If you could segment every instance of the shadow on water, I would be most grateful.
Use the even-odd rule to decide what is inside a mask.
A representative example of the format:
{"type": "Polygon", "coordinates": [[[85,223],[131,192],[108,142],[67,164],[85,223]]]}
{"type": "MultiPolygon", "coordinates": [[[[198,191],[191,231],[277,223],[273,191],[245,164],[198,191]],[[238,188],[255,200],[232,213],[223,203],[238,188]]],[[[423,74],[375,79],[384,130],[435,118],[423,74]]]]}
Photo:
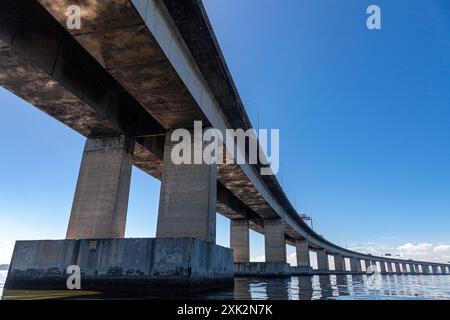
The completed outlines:
{"type": "MultiPolygon", "coordinates": [[[[234,288],[217,291],[179,296],[154,296],[150,295],[138,296],[132,294],[116,295],[107,295],[96,292],[70,291],[11,291],[5,290],[3,298],[8,299],[125,299],[192,299],[255,300],[319,300],[323,299],[354,300],[369,300],[388,299],[392,300],[429,299],[450,299],[450,276],[396,275],[376,275],[368,276],[334,275],[328,276],[323,275],[319,276],[296,276],[288,278],[278,279],[244,278],[236,278],[234,288]]],[[[0,276],[0,297],[6,274],[0,276]]]]}

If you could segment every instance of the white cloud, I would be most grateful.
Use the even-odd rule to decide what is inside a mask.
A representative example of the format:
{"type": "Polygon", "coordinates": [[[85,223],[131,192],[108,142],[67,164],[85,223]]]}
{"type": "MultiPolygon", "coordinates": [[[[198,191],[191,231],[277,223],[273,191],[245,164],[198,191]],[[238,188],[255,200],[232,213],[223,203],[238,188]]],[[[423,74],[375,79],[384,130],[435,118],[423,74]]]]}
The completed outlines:
{"type": "Polygon", "coordinates": [[[265,260],[265,255],[260,255],[262,256],[253,257],[251,258],[251,262],[264,262],[265,260]]]}
{"type": "Polygon", "coordinates": [[[433,248],[433,250],[434,252],[439,253],[446,254],[450,254],[450,245],[439,245],[433,248]]]}
{"type": "Polygon", "coordinates": [[[8,264],[10,263],[14,247],[14,241],[3,241],[1,242],[0,243],[0,264],[8,264]]]}
{"type": "Polygon", "coordinates": [[[295,252],[290,254],[287,257],[287,262],[292,266],[297,266],[296,254],[295,252]]]}
{"type": "Polygon", "coordinates": [[[425,243],[406,243],[399,246],[391,246],[381,243],[372,243],[365,245],[356,245],[349,249],[364,253],[366,252],[378,256],[383,256],[388,253],[395,257],[399,257],[405,259],[412,259],[414,260],[447,263],[450,259],[450,245],[440,243],[436,244],[423,242],[425,243]]]}

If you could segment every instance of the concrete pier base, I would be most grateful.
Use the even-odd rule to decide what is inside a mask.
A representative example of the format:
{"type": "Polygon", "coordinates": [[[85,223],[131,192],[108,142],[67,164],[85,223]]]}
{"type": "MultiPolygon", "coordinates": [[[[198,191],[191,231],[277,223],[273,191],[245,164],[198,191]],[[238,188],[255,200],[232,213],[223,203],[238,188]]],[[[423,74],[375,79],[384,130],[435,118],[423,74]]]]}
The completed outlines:
{"type": "Polygon", "coordinates": [[[234,272],[235,276],[240,277],[289,277],[292,273],[292,269],[288,263],[276,262],[252,262],[248,263],[234,263],[234,272]]]}
{"type": "Polygon", "coordinates": [[[66,272],[67,268],[72,265],[80,266],[81,274],[81,290],[86,291],[111,292],[182,293],[233,286],[233,273],[232,250],[204,241],[192,238],[165,239],[159,238],[151,239],[108,239],[86,240],[24,241],[16,242],[9,273],[5,285],[5,289],[14,290],[68,290],[66,283],[69,276],[66,272]]]}

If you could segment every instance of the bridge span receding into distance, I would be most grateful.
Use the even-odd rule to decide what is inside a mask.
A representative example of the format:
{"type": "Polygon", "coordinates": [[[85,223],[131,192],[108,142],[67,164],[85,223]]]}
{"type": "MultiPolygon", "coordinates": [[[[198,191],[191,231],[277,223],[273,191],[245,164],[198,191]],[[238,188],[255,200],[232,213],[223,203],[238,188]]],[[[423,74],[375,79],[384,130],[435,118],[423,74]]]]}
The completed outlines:
{"type": "Polygon", "coordinates": [[[65,284],[65,268],[71,264],[79,265],[94,288],[107,288],[113,281],[125,287],[137,280],[162,287],[167,281],[190,286],[208,286],[229,283],[234,274],[278,276],[293,274],[363,273],[367,270],[401,274],[450,274],[449,264],[374,256],[349,250],[330,242],[310,228],[294,209],[274,175],[260,175],[259,165],[242,164],[198,165],[175,165],[169,160],[173,144],[168,136],[176,128],[192,128],[194,121],[202,121],[204,125],[224,131],[229,128],[246,130],[252,127],[203,6],[200,0],[121,0],[99,1],[71,0],[2,0],[0,4],[0,85],[16,95],[87,138],[83,155],[66,238],[60,241],[20,241],[16,243],[6,287],[12,289],[32,285],[39,288],[65,284]],[[161,181],[161,189],[156,239],[124,239],[132,165],[161,181]],[[265,263],[250,263],[249,229],[263,234],[265,238],[265,263]],[[232,250],[215,245],[216,211],[230,219],[230,246],[232,250]],[[82,25],[80,29],[69,30],[66,25],[67,7],[78,4],[82,13],[82,25]],[[297,267],[287,265],[286,243],[296,247],[297,267]],[[317,253],[318,270],[311,269],[310,250],[317,253]],[[329,256],[334,256],[335,270],[330,270],[329,256]]]}

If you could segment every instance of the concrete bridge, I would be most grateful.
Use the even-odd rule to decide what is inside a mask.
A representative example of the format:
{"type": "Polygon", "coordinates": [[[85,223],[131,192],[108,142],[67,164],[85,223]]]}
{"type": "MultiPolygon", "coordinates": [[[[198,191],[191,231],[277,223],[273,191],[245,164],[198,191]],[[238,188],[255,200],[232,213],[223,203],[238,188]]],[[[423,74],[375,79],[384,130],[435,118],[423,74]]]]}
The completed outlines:
{"type": "Polygon", "coordinates": [[[167,137],[177,128],[192,128],[194,121],[201,120],[205,126],[224,131],[229,128],[246,130],[252,127],[204,9],[200,0],[121,0],[99,1],[73,0],[2,0],[0,4],[0,85],[87,138],[65,241],[17,242],[6,287],[63,287],[67,265],[79,264],[90,288],[133,287],[138,278],[143,287],[164,287],[169,280],[192,288],[230,283],[234,274],[277,276],[295,274],[362,273],[369,269],[383,273],[412,274],[449,274],[449,265],[427,262],[378,257],[345,249],[334,244],[316,233],[303,221],[289,201],[275,176],[260,175],[260,165],[241,164],[206,165],[174,165],[169,157],[173,144],[167,137]],[[124,239],[131,171],[133,165],[161,181],[161,189],[156,239],[124,239]],[[231,219],[231,250],[215,245],[216,211],[231,219]],[[249,263],[249,228],[265,235],[265,263],[249,263]],[[69,30],[66,24],[68,16],[67,7],[78,4],[82,11],[81,29],[69,30]],[[286,262],[286,243],[296,247],[298,267],[290,267],[286,262]],[[317,252],[318,270],[311,269],[310,251],[317,252]],[[330,270],[329,257],[334,257],[335,270],[330,270]]]}

